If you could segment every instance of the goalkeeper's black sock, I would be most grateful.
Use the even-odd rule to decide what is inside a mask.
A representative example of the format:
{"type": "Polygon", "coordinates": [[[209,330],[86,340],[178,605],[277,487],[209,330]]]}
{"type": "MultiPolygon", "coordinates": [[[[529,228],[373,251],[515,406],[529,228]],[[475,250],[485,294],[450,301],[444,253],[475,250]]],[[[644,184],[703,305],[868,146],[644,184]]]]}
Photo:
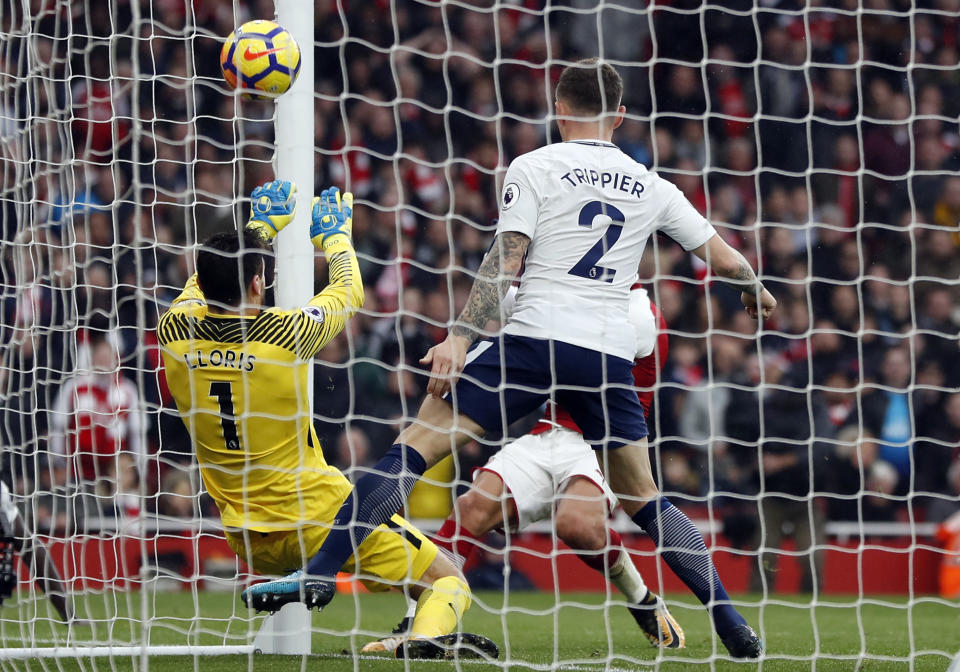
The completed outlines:
{"type": "Polygon", "coordinates": [[[334,522],[337,527],[333,528],[319,550],[307,564],[306,571],[307,576],[334,577],[348,559],[374,528],[389,521],[392,515],[402,508],[414,485],[427,468],[424,459],[413,447],[395,443],[382,459],[373,467],[373,471],[360,478],[336,515],[334,522]]]}
{"type": "Polygon", "coordinates": [[[736,626],[747,622],[729,602],[729,597],[720,579],[700,533],[686,515],[670,503],[664,496],[648,503],[633,516],[633,521],[644,530],[662,550],[661,555],[672,570],[705,605],[714,600],[711,610],[717,631],[722,637],[736,626]]]}

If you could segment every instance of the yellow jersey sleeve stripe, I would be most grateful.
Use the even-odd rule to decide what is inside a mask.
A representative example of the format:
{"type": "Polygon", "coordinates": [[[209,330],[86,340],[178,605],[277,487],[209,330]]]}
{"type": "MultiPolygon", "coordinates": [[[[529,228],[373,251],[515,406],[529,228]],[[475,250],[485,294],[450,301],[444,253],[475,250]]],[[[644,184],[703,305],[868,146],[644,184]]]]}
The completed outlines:
{"type": "Polygon", "coordinates": [[[351,247],[327,254],[330,282],[327,287],[309,302],[310,307],[320,308],[323,316],[321,322],[302,313],[298,331],[304,336],[297,351],[299,357],[308,358],[312,357],[342,330],[347,319],[356,313],[363,304],[364,296],[363,284],[354,250],[351,247]]]}
{"type": "Polygon", "coordinates": [[[258,320],[248,336],[248,340],[274,345],[279,345],[285,332],[283,319],[274,314],[265,314],[265,317],[258,320]]]}
{"type": "Polygon", "coordinates": [[[317,318],[302,310],[267,310],[252,318],[227,317],[207,314],[205,305],[202,313],[180,309],[177,304],[184,302],[193,303],[204,300],[194,276],[166,313],[162,316],[158,325],[158,338],[163,345],[178,341],[206,341],[225,344],[260,343],[275,346],[291,352],[303,359],[311,358],[343,329],[347,319],[357,312],[364,300],[364,291],[355,253],[352,248],[332,253],[328,256],[330,284],[309,302],[308,307],[319,308],[322,313],[317,318]]]}
{"type": "Polygon", "coordinates": [[[296,351],[297,349],[297,345],[301,340],[301,334],[297,324],[296,326],[292,315],[285,322],[284,338],[280,341],[279,346],[285,349],[296,351]]]}

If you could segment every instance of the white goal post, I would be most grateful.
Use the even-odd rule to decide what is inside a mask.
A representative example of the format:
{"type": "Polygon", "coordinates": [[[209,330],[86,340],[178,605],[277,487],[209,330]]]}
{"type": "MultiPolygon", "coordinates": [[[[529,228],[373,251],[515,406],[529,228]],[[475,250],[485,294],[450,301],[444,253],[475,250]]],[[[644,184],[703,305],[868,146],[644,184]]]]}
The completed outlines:
{"type": "MultiPolygon", "coordinates": [[[[277,179],[292,180],[299,188],[297,214],[289,228],[279,233],[276,245],[277,303],[280,308],[295,308],[306,304],[314,293],[314,248],[305,244],[304,231],[309,229],[311,220],[310,202],[316,186],[314,171],[314,90],[314,55],[312,47],[314,36],[314,3],[295,0],[277,0],[277,21],[288,29],[301,47],[301,65],[299,77],[291,89],[277,100],[276,131],[277,179]]],[[[312,635],[310,613],[303,604],[290,604],[264,620],[253,646],[262,653],[290,654],[307,654],[311,653],[312,635]]],[[[306,405],[313,408],[312,399],[306,405]]],[[[309,390],[313,391],[312,376],[309,390]]]]}

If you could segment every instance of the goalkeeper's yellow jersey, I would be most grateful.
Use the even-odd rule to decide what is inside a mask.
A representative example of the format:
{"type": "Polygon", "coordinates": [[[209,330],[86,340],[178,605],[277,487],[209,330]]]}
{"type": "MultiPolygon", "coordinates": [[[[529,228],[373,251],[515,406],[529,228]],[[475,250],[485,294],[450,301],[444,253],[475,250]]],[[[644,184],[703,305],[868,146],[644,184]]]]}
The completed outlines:
{"type": "Polygon", "coordinates": [[[169,389],[193,440],[204,485],[219,508],[224,526],[263,532],[295,529],[306,523],[330,523],[352,486],[340,471],[326,463],[313,426],[308,374],[313,356],[343,329],[345,322],[363,303],[363,287],[353,248],[342,244],[334,254],[328,249],[330,284],[303,308],[290,310],[266,309],[253,316],[220,315],[209,309],[194,275],[159,322],[158,331],[169,389]]]}

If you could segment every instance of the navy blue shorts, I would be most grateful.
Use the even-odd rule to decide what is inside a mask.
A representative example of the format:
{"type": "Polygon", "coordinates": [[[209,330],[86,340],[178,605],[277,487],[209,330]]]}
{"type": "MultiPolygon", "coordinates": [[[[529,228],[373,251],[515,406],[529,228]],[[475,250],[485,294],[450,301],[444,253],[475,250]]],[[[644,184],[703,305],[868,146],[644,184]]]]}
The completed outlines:
{"type": "Polygon", "coordinates": [[[466,366],[448,401],[453,403],[456,411],[468,417],[488,431],[504,432],[507,426],[534,411],[551,398],[570,414],[594,449],[617,448],[645,437],[648,433],[643,410],[638,398],[632,373],[635,362],[566,343],[506,334],[497,339],[478,342],[468,353],[466,366]]]}

